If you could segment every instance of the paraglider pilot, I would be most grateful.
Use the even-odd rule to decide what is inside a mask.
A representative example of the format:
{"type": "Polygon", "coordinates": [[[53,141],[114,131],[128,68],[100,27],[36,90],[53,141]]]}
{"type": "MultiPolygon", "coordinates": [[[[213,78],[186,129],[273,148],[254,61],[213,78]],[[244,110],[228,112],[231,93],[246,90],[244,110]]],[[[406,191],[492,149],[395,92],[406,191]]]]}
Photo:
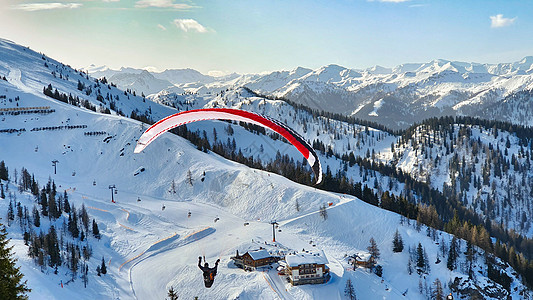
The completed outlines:
{"type": "Polygon", "coordinates": [[[205,264],[202,268],[201,261],[202,263],[202,258],[200,255],[198,263],[198,267],[203,271],[204,283],[206,288],[210,288],[212,285],[214,281],[214,277],[216,276],[217,272],[217,268],[220,261],[220,259],[217,259],[213,268],[209,268],[209,264],[206,261],[204,256],[204,260],[205,264]]]}

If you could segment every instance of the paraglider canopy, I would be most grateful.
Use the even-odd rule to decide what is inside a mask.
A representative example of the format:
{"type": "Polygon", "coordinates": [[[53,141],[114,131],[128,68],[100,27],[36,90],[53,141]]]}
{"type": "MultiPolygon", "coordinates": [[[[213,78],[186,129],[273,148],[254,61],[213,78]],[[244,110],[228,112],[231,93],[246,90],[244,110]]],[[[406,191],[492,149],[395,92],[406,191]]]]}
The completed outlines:
{"type": "Polygon", "coordinates": [[[316,179],[316,184],[320,183],[322,179],[322,171],[319,159],[313,148],[298,134],[286,125],[278,121],[265,116],[241,110],[224,108],[210,108],[206,109],[191,110],[178,113],[165,118],[159,121],[146,130],[139,139],[135,148],[134,153],[139,153],[161,134],[176,127],[189,123],[205,120],[232,120],[250,123],[271,129],[285,138],[290,143],[297,148],[300,153],[305,157],[311,166],[316,179]]]}

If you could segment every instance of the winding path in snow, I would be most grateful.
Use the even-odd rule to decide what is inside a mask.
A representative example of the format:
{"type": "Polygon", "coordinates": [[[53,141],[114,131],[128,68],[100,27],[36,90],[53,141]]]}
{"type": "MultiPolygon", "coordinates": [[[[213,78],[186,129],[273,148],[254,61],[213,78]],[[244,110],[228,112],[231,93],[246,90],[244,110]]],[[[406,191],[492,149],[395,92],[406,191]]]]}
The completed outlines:
{"type": "Polygon", "coordinates": [[[176,233],[170,236],[157,241],[151,245],[144,251],[138,255],[128,260],[122,264],[119,268],[119,273],[123,266],[135,260],[129,269],[128,274],[130,285],[133,295],[137,298],[133,282],[132,275],[132,270],[135,266],[141,262],[146,259],[167,251],[175,249],[197,241],[215,232],[215,229],[211,227],[205,227],[205,228],[198,230],[187,235],[177,241],[178,245],[173,245],[177,247],[172,247],[175,239],[173,239],[180,236],[176,233]],[[140,257],[150,251],[154,252],[144,257],[140,257]]]}
{"type": "Polygon", "coordinates": [[[272,289],[278,296],[280,299],[285,300],[290,300],[295,299],[287,290],[285,286],[276,272],[268,271],[263,271],[262,274],[264,278],[272,289]]]}

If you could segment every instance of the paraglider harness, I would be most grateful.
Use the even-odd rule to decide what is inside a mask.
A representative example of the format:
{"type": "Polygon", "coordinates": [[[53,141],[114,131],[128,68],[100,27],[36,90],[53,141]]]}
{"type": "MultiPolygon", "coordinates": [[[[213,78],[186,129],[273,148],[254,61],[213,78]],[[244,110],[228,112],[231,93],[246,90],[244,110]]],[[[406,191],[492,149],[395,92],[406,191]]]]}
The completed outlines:
{"type": "Polygon", "coordinates": [[[204,257],[204,261],[205,263],[203,267],[201,264],[202,258],[200,255],[198,263],[198,267],[203,271],[204,283],[206,288],[210,288],[212,285],[214,281],[214,277],[216,276],[217,272],[218,263],[220,262],[220,259],[216,260],[215,267],[211,268],[209,268],[209,266],[204,257]]]}
{"type": "Polygon", "coordinates": [[[451,293],[446,297],[446,300],[453,300],[454,299],[451,293]]]}

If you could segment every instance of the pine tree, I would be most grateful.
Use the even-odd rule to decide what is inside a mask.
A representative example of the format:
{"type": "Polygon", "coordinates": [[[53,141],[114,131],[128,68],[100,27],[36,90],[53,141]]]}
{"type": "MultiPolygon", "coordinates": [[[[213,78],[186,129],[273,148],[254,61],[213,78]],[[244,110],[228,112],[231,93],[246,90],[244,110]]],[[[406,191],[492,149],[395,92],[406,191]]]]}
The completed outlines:
{"type": "Polygon", "coordinates": [[[434,288],[433,289],[432,295],[432,299],[437,300],[444,300],[444,293],[441,281],[437,278],[433,283],[434,288]]]}
{"type": "Polygon", "coordinates": [[[171,183],[170,192],[170,193],[175,194],[176,194],[176,186],[174,178],[171,183]]]}
{"type": "Polygon", "coordinates": [[[399,253],[397,252],[402,252],[404,248],[403,241],[402,237],[401,236],[398,231],[397,229],[396,231],[393,240],[393,252],[399,253]]]}
{"type": "Polygon", "coordinates": [[[104,257],[102,257],[102,261],[101,265],[100,270],[102,274],[106,274],[107,273],[107,269],[105,263],[104,257]]]}
{"type": "Polygon", "coordinates": [[[52,193],[49,194],[48,203],[48,209],[49,217],[53,219],[57,219],[60,215],[60,213],[58,209],[57,208],[55,197],[52,193]]]}
{"type": "Polygon", "coordinates": [[[89,220],[90,220],[86,209],[84,204],[82,204],[81,212],[80,213],[80,217],[84,228],[87,233],[89,229],[89,220]]]}
{"type": "Polygon", "coordinates": [[[40,202],[41,206],[41,210],[43,217],[49,216],[48,215],[48,203],[46,190],[43,188],[41,192],[40,202]]]}
{"type": "Polygon", "coordinates": [[[168,291],[168,292],[167,296],[169,300],[177,300],[178,298],[178,296],[173,287],[174,286],[171,286],[168,291]]]}
{"type": "Polygon", "coordinates": [[[100,235],[98,226],[95,220],[96,219],[93,219],[92,226],[92,231],[95,238],[100,239],[100,235]]]}
{"type": "Polygon", "coordinates": [[[72,243],[69,249],[70,249],[70,269],[72,273],[72,279],[73,281],[76,277],[77,272],[78,268],[79,256],[79,252],[75,246],[72,243]]]}
{"type": "Polygon", "coordinates": [[[46,243],[48,247],[47,252],[50,257],[49,264],[51,268],[62,265],[61,264],[61,257],[60,253],[59,244],[56,231],[54,226],[52,225],[50,228],[49,232],[46,236],[47,243],[46,243]]]}
{"type": "Polygon", "coordinates": [[[353,285],[351,279],[348,279],[346,283],[345,290],[344,289],[345,295],[349,300],[355,300],[357,299],[353,285]]]}
{"type": "Polygon", "coordinates": [[[424,255],[424,251],[423,247],[420,242],[417,247],[416,253],[417,255],[417,272],[420,274],[424,273],[426,269],[426,261],[424,255]]]}
{"type": "Polygon", "coordinates": [[[70,213],[71,209],[70,211],[70,204],[69,204],[67,192],[65,190],[64,194],[63,199],[64,200],[63,209],[65,213],[70,213]]]}
{"type": "Polygon", "coordinates": [[[374,261],[380,258],[380,252],[377,246],[377,244],[373,238],[372,236],[370,240],[370,244],[367,248],[367,249],[371,255],[371,257],[374,261]]]}
{"type": "Polygon", "coordinates": [[[457,240],[455,236],[454,236],[450,244],[448,255],[447,266],[449,270],[455,270],[456,266],[456,262],[458,254],[457,247],[457,240]]]}
{"type": "Polygon", "coordinates": [[[190,170],[190,168],[187,173],[187,179],[186,177],[187,183],[188,183],[192,186],[193,185],[192,174],[190,170]]]}
{"type": "Polygon", "coordinates": [[[328,215],[326,207],[326,205],[324,204],[320,207],[319,212],[320,216],[325,220],[327,219],[328,215]]]}
{"type": "Polygon", "coordinates": [[[74,238],[76,238],[78,237],[80,232],[79,230],[78,223],[78,219],[75,207],[72,204],[71,209],[71,213],[69,214],[68,225],[68,229],[74,238]]]}
{"type": "Polygon", "coordinates": [[[32,291],[26,287],[26,281],[23,282],[23,275],[20,271],[20,267],[16,267],[16,260],[13,256],[12,250],[14,246],[9,246],[9,240],[7,237],[7,232],[4,226],[0,222],[0,295],[0,299],[28,299],[26,293],[32,291]]]}
{"type": "Polygon", "coordinates": [[[8,211],[8,226],[10,226],[12,221],[14,221],[15,217],[13,203],[12,201],[9,202],[8,211]]]}
{"type": "Polygon", "coordinates": [[[0,161],[0,180],[8,181],[9,177],[8,169],[5,165],[4,160],[0,161]]]}
{"type": "Polygon", "coordinates": [[[472,279],[474,275],[473,268],[473,266],[475,258],[475,251],[474,247],[470,241],[467,241],[467,248],[465,253],[464,253],[466,257],[467,269],[469,278],[472,279]]]}

